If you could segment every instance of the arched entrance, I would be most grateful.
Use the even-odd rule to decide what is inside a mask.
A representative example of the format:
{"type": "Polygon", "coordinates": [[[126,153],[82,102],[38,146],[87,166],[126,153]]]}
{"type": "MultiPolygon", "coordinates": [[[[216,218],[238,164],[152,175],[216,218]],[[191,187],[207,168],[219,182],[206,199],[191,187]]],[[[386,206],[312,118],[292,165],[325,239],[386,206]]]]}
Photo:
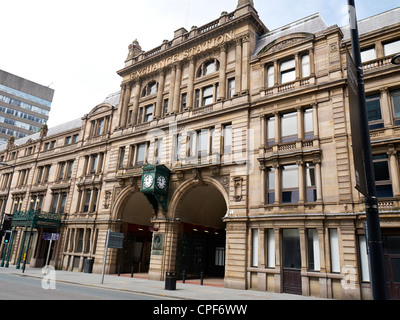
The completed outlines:
{"type": "Polygon", "coordinates": [[[118,268],[121,273],[130,273],[133,267],[134,273],[139,273],[148,272],[150,263],[150,257],[152,237],[151,229],[152,225],[150,220],[154,215],[152,207],[142,193],[132,191],[126,193],[124,199],[119,208],[119,217],[121,221],[121,232],[125,234],[123,248],[118,250],[116,264],[116,272],[118,268]]]}
{"type": "Polygon", "coordinates": [[[225,224],[222,219],[226,215],[227,209],[227,203],[224,196],[214,183],[209,183],[203,181],[199,183],[192,183],[181,195],[177,203],[175,211],[175,217],[180,219],[181,223],[179,229],[176,259],[176,271],[179,276],[185,271],[186,278],[199,278],[201,273],[206,277],[218,277],[223,278],[225,269],[225,245],[226,239],[225,224]]]}

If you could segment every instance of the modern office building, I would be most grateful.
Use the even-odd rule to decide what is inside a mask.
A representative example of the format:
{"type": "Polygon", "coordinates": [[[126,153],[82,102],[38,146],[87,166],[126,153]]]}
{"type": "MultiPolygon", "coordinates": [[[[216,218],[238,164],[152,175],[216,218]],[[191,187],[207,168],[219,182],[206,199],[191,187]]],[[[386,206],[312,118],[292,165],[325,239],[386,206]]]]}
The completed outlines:
{"type": "MultiPolygon", "coordinates": [[[[82,273],[86,267],[97,273],[102,271],[107,231],[124,234],[123,249],[109,249],[106,264],[107,273],[139,271],[152,280],[164,281],[167,271],[196,278],[202,275],[221,279],[225,287],[341,299],[372,299],[367,249],[364,199],[355,188],[354,158],[349,113],[346,46],[351,46],[348,26],[328,26],[318,13],[274,30],[269,30],[260,19],[252,1],[239,0],[231,13],[223,12],[219,18],[203,26],[176,30],[172,39],[149,51],[143,51],[137,40],[130,45],[125,65],[118,73],[121,77],[121,91],[111,95],[82,118],[19,140],[11,140],[0,148],[0,158],[9,164],[1,169],[0,202],[5,202],[9,185],[11,189],[5,212],[13,215],[11,244],[3,249],[2,261],[10,267],[22,267],[25,253],[30,267],[43,267],[50,246],[44,234],[59,233],[59,240],[52,242],[50,260],[56,268],[82,273]]],[[[374,162],[385,257],[387,286],[390,299],[399,299],[400,207],[400,174],[399,170],[400,130],[398,121],[400,80],[400,68],[390,63],[400,44],[400,7],[359,22],[374,162]]]]}
{"type": "Polygon", "coordinates": [[[0,69],[0,143],[6,143],[9,137],[22,138],[40,131],[40,129],[48,120],[54,94],[54,90],[36,83],[17,76],[4,71],[0,69]]]}

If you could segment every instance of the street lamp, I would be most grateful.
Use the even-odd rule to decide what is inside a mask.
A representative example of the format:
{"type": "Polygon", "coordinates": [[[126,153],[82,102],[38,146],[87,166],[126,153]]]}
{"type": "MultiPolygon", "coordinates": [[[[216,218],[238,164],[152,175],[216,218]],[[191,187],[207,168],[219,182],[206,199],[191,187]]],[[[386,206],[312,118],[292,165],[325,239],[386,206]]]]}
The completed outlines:
{"type": "Polygon", "coordinates": [[[391,63],[396,65],[400,65],[400,54],[395,55],[392,59],[391,62],[391,63]]]}

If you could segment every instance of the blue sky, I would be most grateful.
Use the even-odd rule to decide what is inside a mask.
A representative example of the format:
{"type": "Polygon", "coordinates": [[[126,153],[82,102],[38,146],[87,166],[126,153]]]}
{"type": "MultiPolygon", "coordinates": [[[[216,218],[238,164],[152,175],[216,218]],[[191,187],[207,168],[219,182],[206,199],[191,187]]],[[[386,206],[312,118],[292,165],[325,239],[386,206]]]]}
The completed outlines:
{"type": "MultiPolygon", "coordinates": [[[[171,40],[175,30],[184,27],[188,30],[194,25],[201,26],[219,17],[222,11],[233,12],[238,0],[116,0],[112,1],[106,0],[0,0],[2,40],[0,55],[0,69],[12,73],[55,89],[55,95],[49,122],[50,127],[84,116],[109,94],[118,91],[120,87],[120,78],[115,72],[123,67],[128,51],[128,45],[137,38],[143,49],[147,51],[160,45],[164,39],[171,40]]],[[[347,0],[282,0],[278,1],[264,0],[254,0],[255,7],[261,19],[268,28],[272,30],[317,12],[321,14],[328,25],[344,25],[348,23],[346,6],[347,0]]],[[[399,0],[358,0],[356,3],[359,20],[400,6],[399,0]]]]}

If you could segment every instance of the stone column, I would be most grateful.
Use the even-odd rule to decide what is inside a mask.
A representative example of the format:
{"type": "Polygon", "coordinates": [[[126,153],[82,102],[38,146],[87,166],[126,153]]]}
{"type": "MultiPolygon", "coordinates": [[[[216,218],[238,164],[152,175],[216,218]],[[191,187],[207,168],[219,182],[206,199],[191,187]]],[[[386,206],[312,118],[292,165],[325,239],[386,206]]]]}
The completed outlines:
{"type": "Polygon", "coordinates": [[[265,154],[265,150],[267,139],[267,131],[266,120],[266,116],[263,114],[261,114],[260,117],[260,143],[259,150],[260,156],[263,156],[265,154]]]}
{"type": "Polygon", "coordinates": [[[319,138],[319,130],[318,113],[318,106],[315,102],[315,104],[313,104],[313,122],[314,138],[317,139],[319,138]]]}
{"type": "Polygon", "coordinates": [[[400,195],[400,184],[399,161],[397,156],[397,152],[394,147],[395,146],[390,146],[388,151],[387,152],[389,158],[390,174],[392,182],[393,192],[393,196],[395,197],[399,197],[400,195]]]}
{"type": "Polygon", "coordinates": [[[304,138],[304,126],[303,113],[303,109],[300,107],[298,107],[297,110],[297,118],[298,134],[298,138],[299,140],[303,140],[304,138]]]}
{"type": "Polygon", "coordinates": [[[278,163],[273,164],[273,166],[275,170],[275,204],[280,204],[281,202],[282,196],[281,191],[282,187],[281,176],[281,168],[278,163]]]}
{"type": "Polygon", "coordinates": [[[156,119],[160,119],[162,114],[163,102],[163,96],[165,81],[165,71],[163,70],[161,70],[159,74],[158,88],[157,97],[156,107],[155,116],[156,119]]]}
{"type": "Polygon", "coordinates": [[[381,105],[382,115],[384,122],[384,126],[387,127],[391,127],[393,124],[393,117],[391,114],[390,100],[389,91],[387,87],[380,89],[381,97],[381,105]]]}
{"type": "Polygon", "coordinates": [[[312,48],[310,49],[309,49],[310,65],[310,77],[315,77],[315,68],[314,53],[314,49],[312,48]]]}
{"type": "Polygon", "coordinates": [[[172,113],[173,109],[174,100],[175,96],[175,90],[176,72],[176,66],[172,64],[171,69],[170,85],[169,92],[169,98],[168,113],[172,113]]]}
{"type": "Polygon", "coordinates": [[[126,85],[121,85],[121,92],[119,104],[119,110],[118,115],[119,113],[118,127],[122,127],[122,123],[121,125],[122,119],[123,109],[124,101],[126,90],[126,85]]]}
{"type": "Polygon", "coordinates": [[[182,70],[182,65],[181,63],[177,63],[176,66],[176,72],[175,81],[174,94],[173,107],[173,111],[174,113],[178,113],[180,109],[179,105],[180,101],[181,84],[182,70]]]}
{"type": "Polygon", "coordinates": [[[227,56],[227,48],[226,44],[224,44],[220,46],[221,53],[220,51],[220,60],[219,81],[219,89],[218,96],[217,100],[224,100],[226,96],[226,76],[227,56]]]}
{"type": "Polygon", "coordinates": [[[242,39],[237,39],[236,42],[236,53],[235,72],[235,93],[236,95],[240,94],[242,86],[241,81],[242,83],[242,39]]]}
{"type": "Polygon", "coordinates": [[[266,184],[265,180],[266,176],[266,168],[263,162],[260,166],[260,201],[261,205],[265,205],[266,201],[266,184]]]}
{"type": "Polygon", "coordinates": [[[242,56],[242,77],[241,90],[244,94],[245,91],[247,93],[249,90],[250,67],[249,61],[250,57],[250,35],[246,35],[242,40],[242,47],[243,51],[242,56]]]}
{"type": "Polygon", "coordinates": [[[280,114],[278,112],[274,112],[275,120],[275,144],[279,144],[281,141],[281,123],[280,114]]]}
{"type": "Polygon", "coordinates": [[[315,168],[315,174],[316,188],[317,198],[317,202],[322,202],[322,186],[321,167],[321,161],[319,158],[315,158],[314,160],[315,168]]]}
{"type": "Polygon", "coordinates": [[[194,87],[195,69],[195,58],[193,57],[191,57],[189,61],[189,69],[188,82],[187,101],[187,107],[189,110],[193,108],[194,87]]]}
{"type": "Polygon", "coordinates": [[[137,119],[139,106],[140,90],[141,85],[139,80],[138,80],[135,85],[134,94],[133,106],[132,113],[132,124],[135,125],[137,124],[137,119]]]}
{"type": "Polygon", "coordinates": [[[124,128],[127,124],[128,112],[129,104],[131,96],[131,91],[132,87],[131,83],[128,83],[124,85],[125,89],[123,90],[124,94],[123,95],[121,108],[120,115],[120,119],[119,123],[120,127],[124,128]]]}
{"type": "Polygon", "coordinates": [[[300,160],[295,163],[298,165],[298,176],[299,182],[298,180],[299,194],[299,203],[303,204],[303,202],[304,204],[306,199],[305,195],[305,191],[306,187],[305,182],[304,163],[302,160],[300,160]]]}

